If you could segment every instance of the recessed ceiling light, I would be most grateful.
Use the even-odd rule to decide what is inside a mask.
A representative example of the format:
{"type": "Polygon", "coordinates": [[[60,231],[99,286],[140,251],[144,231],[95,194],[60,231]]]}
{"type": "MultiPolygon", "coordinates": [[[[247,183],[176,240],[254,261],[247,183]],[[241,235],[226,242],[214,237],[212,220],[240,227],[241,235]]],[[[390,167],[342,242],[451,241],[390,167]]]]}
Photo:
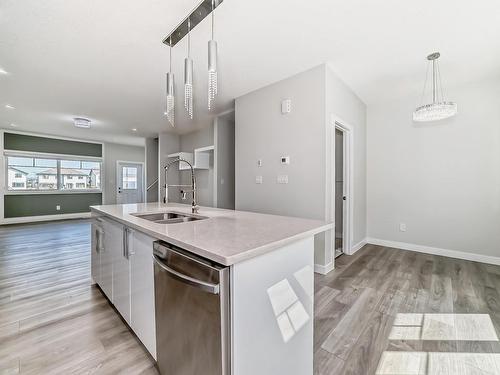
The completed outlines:
{"type": "Polygon", "coordinates": [[[78,117],[76,117],[72,120],[74,120],[74,125],[75,127],[88,129],[91,128],[91,120],[86,118],[78,117]]]}
{"type": "Polygon", "coordinates": [[[131,130],[134,132],[138,131],[137,130],[137,128],[132,128],[131,130]]]}
{"type": "Polygon", "coordinates": [[[7,109],[15,109],[15,107],[9,104],[6,104],[5,107],[7,109]]]}
{"type": "Polygon", "coordinates": [[[165,111],[164,114],[165,115],[169,114],[165,111]]]}
{"type": "Polygon", "coordinates": [[[8,72],[1,68],[0,69],[0,74],[6,75],[9,74],[8,72]]]}
{"type": "Polygon", "coordinates": [[[12,123],[9,125],[12,127],[16,127],[19,125],[12,123]]]}

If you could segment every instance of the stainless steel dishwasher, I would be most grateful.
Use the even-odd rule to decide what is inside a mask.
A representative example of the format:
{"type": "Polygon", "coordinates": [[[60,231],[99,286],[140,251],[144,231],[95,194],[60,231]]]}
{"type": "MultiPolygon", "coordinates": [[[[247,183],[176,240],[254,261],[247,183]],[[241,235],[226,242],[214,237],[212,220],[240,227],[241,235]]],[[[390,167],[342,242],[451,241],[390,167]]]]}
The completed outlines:
{"type": "Polygon", "coordinates": [[[203,258],[198,257],[182,249],[162,241],[156,241],[154,245],[154,260],[157,360],[161,375],[230,375],[230,332],[229,309],[229,269],[203,258]]]}

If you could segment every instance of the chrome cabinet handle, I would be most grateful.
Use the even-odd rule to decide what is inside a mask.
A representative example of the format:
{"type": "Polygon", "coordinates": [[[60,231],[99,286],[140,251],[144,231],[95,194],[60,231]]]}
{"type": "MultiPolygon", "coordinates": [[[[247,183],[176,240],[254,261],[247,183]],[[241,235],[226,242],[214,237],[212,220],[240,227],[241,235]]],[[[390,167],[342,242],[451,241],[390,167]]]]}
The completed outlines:
{"type": "Polygon", "coordinates": [[[100,228],[96,228],[96,253],[99,253],[103,251],[104,249],[102,244],[103,230],[100,228]]]}
{"type": "Polygon", "coordinates": [[[125,227],[123,231],[123,256],[127,259],[129,259],[131,255],[132,255],[136,254],[134,252],[130,250],[130,247],[129,236],[131,232],[130,228],[126,227],[125,227]]]}
{"type": "Polygon", "coordinates": [[[153,254],[153,259],[160,269],[160,270],[165,272],[172,278],[191,286],[209,293],[218,295],[220,291],[220,284],[214,284],[202,281],[191,277],[172,269],[163,263],[160,258],[153,254]]]}

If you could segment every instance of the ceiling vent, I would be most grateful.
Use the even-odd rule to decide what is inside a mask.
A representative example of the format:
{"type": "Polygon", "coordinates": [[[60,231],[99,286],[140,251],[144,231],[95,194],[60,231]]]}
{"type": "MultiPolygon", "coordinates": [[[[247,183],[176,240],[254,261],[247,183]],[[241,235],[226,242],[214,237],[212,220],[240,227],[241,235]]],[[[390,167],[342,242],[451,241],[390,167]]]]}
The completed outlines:
{"type": "Polygon", "coordinates": [[[86,118],[77,117],[73,119],[74,121],[74,125],[75,127],[88,129],[91,128],[91,120],[86,118]]]}

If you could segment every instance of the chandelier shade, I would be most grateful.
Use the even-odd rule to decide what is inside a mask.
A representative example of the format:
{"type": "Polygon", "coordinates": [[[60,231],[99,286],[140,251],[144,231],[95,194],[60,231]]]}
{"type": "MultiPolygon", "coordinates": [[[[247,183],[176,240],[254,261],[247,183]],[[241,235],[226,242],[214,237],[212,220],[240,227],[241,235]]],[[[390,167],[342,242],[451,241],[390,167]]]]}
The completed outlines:
{"type": "MultiPolygon", "coordinates": [[[[427,56],[427,60],[432,64],[432,103],[418,106],[413,113],[413,121],[418,122],[426,122],[442,120],[453,116],[457,114],[458,108],[456,102],[447,101],[444,99],[443,88],[441,82],[441,77],[439,69],[438,60],[440,56],[440,52],[436,52],[427,56]]],[[[427,84],[427,73],[422,96],[422,100],[424,96],[427,84]]]]}

